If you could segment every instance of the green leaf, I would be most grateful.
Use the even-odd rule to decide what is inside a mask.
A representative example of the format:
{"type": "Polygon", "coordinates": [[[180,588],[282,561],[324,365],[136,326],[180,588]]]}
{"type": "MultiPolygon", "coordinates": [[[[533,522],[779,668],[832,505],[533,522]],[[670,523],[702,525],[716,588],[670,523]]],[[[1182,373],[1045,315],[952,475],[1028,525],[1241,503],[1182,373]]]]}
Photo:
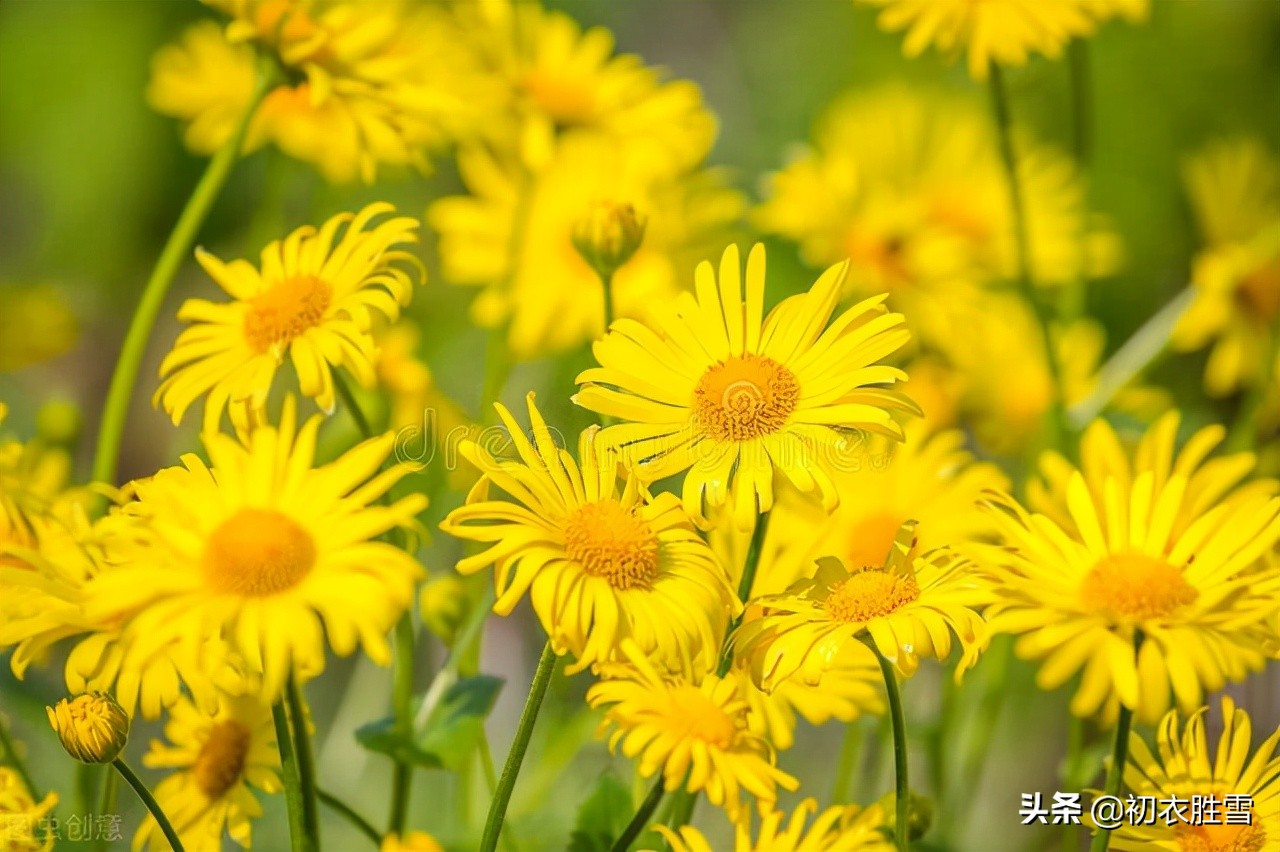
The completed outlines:
{"type": "Polygon", "coordinates": [[[395,717],[387,717],[363,726],[356,731],[356,738],[365,748],[422,768],[454,770],[461,768],[476,749],[483,733],[484,721],[492,709],[503,683],[503,679],[484,675],[458,679],[443,673],[427,692],[415,699],[413,706],[413,728],[407,732],[398,725],[395,717]]]}
{"type": "Polygon", "coordinates": [[[580,806],[575,827],[571,835],[568,852],[609,852],[614,842],[627,826],[633,811],[632,796],[626,785],[613,774],[604,774],[591,794],[580,806]]]}

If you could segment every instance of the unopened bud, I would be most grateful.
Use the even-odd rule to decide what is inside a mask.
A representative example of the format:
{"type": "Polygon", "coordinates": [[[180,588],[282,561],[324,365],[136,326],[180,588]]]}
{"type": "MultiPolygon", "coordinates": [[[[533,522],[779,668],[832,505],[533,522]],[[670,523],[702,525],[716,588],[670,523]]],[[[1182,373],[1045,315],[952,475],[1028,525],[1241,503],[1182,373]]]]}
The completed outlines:
{"type": "Polygon", "coordinates": [[[631,204],[606,202],[596,202],[591,207],[590,211],[576,223],[572,236],[573,245],[581,256],[603,279],[607,279],[633,256],[643,241],[647,224],[631,204]]]}
{"type": "Polygon", "coordinates": [[[420,612],[425,626],[448,645],[452,645],[468,609],[468,603],[465,585],[458,577],[447,575],[426,583],[421,590],[419,600],[420,612]]]}
{"type": "Polygon", "coordinates": [[[116,759],[126,745],[130,724],[129,717],[117,701],[108,694],[100,692],[88,692],[69,699],[63,698],[53,707],[46,708],[50,723],[68,753],[81,762],[95,764],[106,764],[116,759]]]}
{"type": "MultiPolygon", "coordinates": [[[[908,841],[919,841],[929,830],[933,821],[933,804],[928,798],[914,791],[910,791],[908,798],[908,841]]],[[[894,792],[889,792],[878,801],[886,815],[886,826],[891,832],[896,830],[896,796],[894,792]]]]}
{"type": "Polygon", "coordinates": [[[74,443],[81,430],[82,419],[80,410],[75,403],[68,401],[51,401],[41,406],[37,413],[36,420],[37,433],[45,442],[57,445],[68,445],[74,443]]]}

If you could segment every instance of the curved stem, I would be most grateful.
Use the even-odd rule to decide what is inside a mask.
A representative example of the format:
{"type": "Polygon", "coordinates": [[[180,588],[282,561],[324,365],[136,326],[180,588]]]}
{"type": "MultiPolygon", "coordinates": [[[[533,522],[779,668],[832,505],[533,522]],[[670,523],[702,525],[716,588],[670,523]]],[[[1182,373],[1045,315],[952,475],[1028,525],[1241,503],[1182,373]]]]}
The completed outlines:
{"type": "Polygon", "coordinates": [[[898,849],[904,852],[909,848],[909,819],[910,803],[908,773],[908,748],[905,719],[900,690],[892,664],[881,654],[873,642],[867,640],[867,644],[872,650],[881,668],[887,694],[893,734],[895,777],[895,842],[898,849]]]}
{"type": "Polygon", "coordinates": [[[16,750],[16,746],[8,729],[8,721],[0,718],[0,747],[4,754],[4,761],[14,770],[28,795],[35,801],[40,801],[40,797],[25,762],[16,750]]]}
{"type": "Polygon", "coordinates": [[[318,807],[316,797],[316,776],[315,759],[310,734],[307,729],[307,714],[304,696],[295,676],[292,672],[287,680],[286,697],[292,728],[295,755],[301,797],[303,828],[308,840],[308,848],[315,851],[320,848],[318,807]]]}
{"type": "MultiPolygon", "coordinates": [[[[412,734],[412,711],[414,676],[414,649],[415,639],[411,614],[407,610],[397,622],[395,630],[392,697],[393,711],[397,725],[406,736],[412,734]]],[[[389,817],[389,832],[402,833],[405,826],[413,774],[413,767],[407,762],[397,757],[393,774],[391,805],[389,817]]]]}
{"type": "Polygon", "coordinates": [[[648,825],[664,794],[664,779],[659,775],[635,814],[622,833],[611,847],[611,852],[626,852],[648,825]]]}
{"type": "Polygon", "coordinates": [[[1035,288],[1032,271],[1025,205],[1012,137],[1012,123],[1008,94],[1001,66],[993,62],[990,71],[990,82],[999,151],[1006,174],[1015,244],[1016,280],[1020,290],[1037,317],[1046,363],[1052,386],[1052,400],[1048,414],[1049,444],[1056,448],[1062,448],[1066,430],[1060,369],[1054,346],[1050,327],[1051,317],[1035,288]]]}
{"type": "Polygon", "coordinates": [[[381,847],[382,837],[375,827],[351,807],[335,795],[321,788],[317,788],[316,794],[319,802],[328,807],[344,818],[355,828],[368,838],[377,847],[381,847]]]}
{"type": "Polygon", "coordinates": [[[118,758],[111,762],[114,767],[140,798],[159,826],[174,852],[183,852],[183,846],[175,830],[147,787],[133,772],[122,759],[118,758]]]}
{"type": "Polygon", "coordinates": [[[555,668],[556,656],[549,640],[544,647],[535,672],[525,706],[520,717],[515,736],[489,809],[480,848],[482,852],[494,852],[502,830],[506,812],[524,757],[529,745],[536,719],[555,668]]]}
{"type": "Polygon", "coordinates": [[[373,437],[374,433],[370,423],[357,401],[351,389],[344,376],[337,371],[333,371],[332,376],[335,389],[338,395],[361,435],[366,439],[373,437]]]}
{"type": "MultiPolygon", "coordinates": [[[[1103,793],[1108,796],[1119,796],[1123,783],[1123,774],[1127,758],[1128,743],[1132,720],[1132,711],[1121,703],[1113,747],[1111,764],[1108,770],[1103,793]]],[[[1111,829],[1098,828],[1090,844],[1090,852],[1105,852],[1109,844],[1111,829]]]]}
{"type": "Polygon", "coordinates": [[[114,486],[128,412],[137,376],[151,333],[177,271],[188,255],[202,225],[225,184],[240,154],[248,128],[263,98],[276,81],[274,65],[265,60],[260,65],[256,84],[244,113],[229,139],[211,160],[188,200],[166,242],[146,284],[128,330],[115,366],[104,406],[92,470],[92,480],[114,486]]]}
{"type": "Polygon", "coordinates": [[[292,852],[308,852],[307,839],[303,814],[303,798],[294,745],[285,701],[283,698],[274,704],[272,709],[278,750],[281,757],[281,773],[288,814],[292,852]]]}

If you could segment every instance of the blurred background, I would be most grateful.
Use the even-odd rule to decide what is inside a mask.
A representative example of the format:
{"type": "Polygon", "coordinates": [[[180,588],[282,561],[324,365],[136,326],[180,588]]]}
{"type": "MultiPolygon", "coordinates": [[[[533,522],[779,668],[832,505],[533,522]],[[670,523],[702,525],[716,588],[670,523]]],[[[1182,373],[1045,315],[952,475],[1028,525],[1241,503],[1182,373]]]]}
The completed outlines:
{"type": "MultiPolygon", "coordinates": [[[[189,23],[210,13],[194,0],[4,0],[0,5],[0,397],[11,409],[3,429],[26,438],[41,428],[77,429],[83,440],[72,442],[74,478],[84,479],[110,373],[141,288],[170,228],[205,164],[182,146],[179,126],[148,108],[144,96],[152,54],[189,23]]],[[[1280,149],[1280,3],[1273,0],[1155,0],[1148,23],[1105,26],[1089,44],[1094,107],[1090,207],[1107,217],[1124,243],[1124,264],[1089,290],[1087,311],[1104,324],[1109,352],[1187,285],[1198,240],[1179,172],[1186,155],[1215,138],[1249,133],[1280,149]]],[[[547,4],[615,32],[618,48],[697,83],[721,127],[710,158],[753,203],[760,200],[762,176],[781,167],[834,97],[898,80],[987,97],[963,70],[929,52],[915,61],[902,58],[900,36],[877,31],[874,11],[839,0],[602,0],[547,4]]],[[[431,176],[383,171],[375,185],[330,186],[310,167],[269,147],[240,164],[197,242],[221,257],[254,257],[262,245],[296,227],[384,198],[409,215],[421,216],[432,199],[463,191],[449,158],[439,158],[431,176]]],[[[1057,848],[1057,831],[1016,825],[1020,793],[1055,790],[1066,730],[1064,697],[1035,690],[1029,667],[1016,662],[1000,676],[977,669],[968,682],[1003,677],[994,744],[970,779],[971,803],[950,828],[952,848],[998,850],[1057,848]]],[[[579,802],[613,761],[591,736],[596,720],[578,699],[587,683],[580,678],[553,682],[567,700],[548,703],[510,812],[523,848],[564,848],[579,802]]],[[[359,811],[381,814],[388,770],[385,758],[365,753],[349,732],[386,712],[389,673],[366,661],[336,660],[312,699],[321,730],[334,732],[319,744],[321,784],[346,794],[359,811]]],[[[429,230],[421,247],[430,275],[408,312],[424,327],[418,354],[429,366],[442,393],[473,417],[479,404],[486,335],[464,321],[473,291],[443,283],[429,230]]],[[[149,351],[128,425],[120,476],[145,476],[197,446],[195,417],[177,429],[149,403],[160,359],[178,332],[175,310],[186,297],[215,295],[215,285],[190,261],[178,276],[149,351]]],[[[508,679],[488,726],[495,755],[505,755],[541,640],[523,608],[513,619],[490,619],[481,670],[508,679]]],[[[0,669],[0,691],[42,783],[68,789],[72,768],[43,727],[41,707],[63,693],[55,665],[15,681],[0,669]]],[[[1035,61],[1010,75],[1015,114],[1040,140],[1071,147],[1066,64],[1035,61]]],[[[436,774],[420,772],[412,820],[465,849],[464,818],[478,823],[487,804],[477,772],[461,787],[436,774]]],[[[585,348],[569,357],[520,363],[505,387],[509,404],[535,388],[548,418],[568,434],[591,421],[568,403],[574,374],[590,360],[585,348]]],[[[1230,416],[1232,402],[1211,403],[1201,391],[1204,353],[1164,358],[1152,375],[1198,423],[1230,416]]],[[[805,779],[806,792],[828,790],[841,734],[838,725],[810,731],[802,721],[798,744],[783,763],[805,779]]],[[[789,240],[769,239],[771,301],[811,284],[813,275],[789,240]]],[[[856,785],[859,798],[870,802],[890,788],[889,749],[867,749],[856,785]]],[[[275,801],[258,830],[260,849],[284,848],[283,802],[275,801]]],[[[936,691],[936,673],[926,672],[910,688],[911,713],[928,717],[936,691]]],[[[438,534],[429,546],[428,569],[446,570],[461,550],[438,534]]],[[[1280,705],[1257,693],[1252,708],[1258,731],[1280,724],[1280,705]]],[[[335,850],[358,842],[344,823],[325,824],[335,850]]],[[[456,503],[457,496],[436,500],[428,514],[431,526],[456,503]]],[[[345,423],[327,433],[334,447],[349,443],[355,431],[345,423]]],[[[121,800],[126,836],[141,816],[132,802],[121,800]]],[[[404,486],[432,489],[429,471],[404,486]]]]}

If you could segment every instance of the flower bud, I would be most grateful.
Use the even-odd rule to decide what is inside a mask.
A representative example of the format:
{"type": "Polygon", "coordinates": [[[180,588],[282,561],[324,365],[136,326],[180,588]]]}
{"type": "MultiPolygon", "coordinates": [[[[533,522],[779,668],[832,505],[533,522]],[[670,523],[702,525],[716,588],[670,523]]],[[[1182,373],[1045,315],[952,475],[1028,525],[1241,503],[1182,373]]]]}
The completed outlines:
{"type": "Polygon", "coordinates": [[[58,735],[63,746],[71,756],[82,762],[104,764],[112,762],[122,751],[127,741],[130,723],[129,717],[113,697],[101,692],[88,692],[69,699],[64,698],[53,707],[46,708],[50,724],[58,735]]]}
{"type": "Polygon", "coordinates": [[[586,216],[578,220],[572,232],[572,244],[583,258],[603,279],[607,279],[633,256],[643,241],[647,222],[636,211],[631,204],[607,202],[595,202],[586,216]]]}
{"type": "Polygon", "coordinates": [[[425,626],[434,634],[451,646],[469,608],[465,586],[458,577],[447,575],[426,583],[421,590],[419,600],[420,612],[425,626]]]}
{"type": "MultiPolygon", "coordinates": [[[[930,799],[912,790],[908,797],[908,840],[912,842],[918,841],[928,832],[932,825],[934,812],[933,805],[930,799]]],[[[896,830],[896,794],[891,791],[880,799],[879,803],[886,814],[886,828],[891,832],[896,830]]]]}
{"type": "Polygon", "coordinates": [[[402,837],[394,833],[386,835],[382,841],[380,852],[443,852],[443,848],[431,835],[418,831],[410,831],[402,837]]]}

